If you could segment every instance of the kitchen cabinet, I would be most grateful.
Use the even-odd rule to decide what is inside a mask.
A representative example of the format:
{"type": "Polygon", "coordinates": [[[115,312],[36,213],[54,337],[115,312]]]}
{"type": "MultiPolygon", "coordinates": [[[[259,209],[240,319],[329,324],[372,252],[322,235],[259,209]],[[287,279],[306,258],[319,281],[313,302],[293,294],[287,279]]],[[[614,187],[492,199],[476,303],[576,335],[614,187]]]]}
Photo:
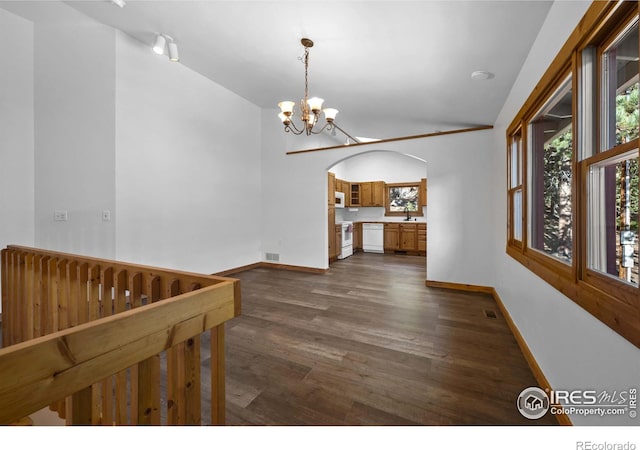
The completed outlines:
{"type": "Polygon", "coordinates": [[[360,189],[361,187],[360,183],[350,183],[350,188],[348,198],[349,200],[347,205],[354,207],[361,206],[361,193],[360,189]]]}
{"type": "Polygon", "coordinates": [[[426,255],[426,224],[424,223],[420,223],[419,225],[418,223],[417,234],[417,249],[421,254],[425,253],[426,255]]]}
{"type": "Polygon", "coordinates": [[[358,250],[362,250],[363,248],[363,228],[362,223],[354,223],[353,232],[353,248],[354,252],[358,250]]]}
{"type": "Polygon", "coordinates": [[[384,223],[384,250],[389,250],[393,251],[395,250],[399,250],[400,246],[400,228],[399,224],[391,223],[384,223]]]}
{"type": "Polygon", "coordinates": [[[426,178],[422,178],[420,184],[420,189],[419,194],[421,206],[427,206],[427,180],[426,178]]]}
{"type": "Polygon", "coordinates": [[[384,189],[385,183],[382,181],[375,181],[371,182],[360,182],[360,205],[364,207],[384,207],[384,189]]]}
{"type": "Polygon", "coordinates": [[[335,231],[335,206],[328,206],[328,234],[329,260],[330,262],[337,258],[339,245],[337,245],[335,231]]]}
{"type": "Polygon", "coordinates": [[[335,200],[336,182],[336,178],[334,173],[330,172],[328,172],[328,186],[327,190],[328,194],[328,205],[331,206],[335,206],[335,200]]]}
{"type": "Polygon", "coordinates": [[[336,246],[335,247],[335,251],[333,257],[333,259],[337,259],[341,252],[342,248],[342,226],[341,224],[337,224],[335,225],[334,226],[334,233],[336,246]]]}
{"type": "Polygon", "coordinates": [[[341,192],[345,194],[345,198],[348,197],[349,189],[349,183],[346,181],[339,179],[336,178],[335,183],[335,189],[337,192],[341,192]]]}
{"type": "Polygon", "coordinates": [[[412,254],[425,255],[426,249],[426,223],[384,223],[384,250],[389,252],[402,251],[412,254]]]}
{"type": "Polygon", "coordinates": [[[400,224],[399,227],[400,230],[399,235],[399,246],[400,250],[413,251],[417,250],[417,224],[400,224]]]}

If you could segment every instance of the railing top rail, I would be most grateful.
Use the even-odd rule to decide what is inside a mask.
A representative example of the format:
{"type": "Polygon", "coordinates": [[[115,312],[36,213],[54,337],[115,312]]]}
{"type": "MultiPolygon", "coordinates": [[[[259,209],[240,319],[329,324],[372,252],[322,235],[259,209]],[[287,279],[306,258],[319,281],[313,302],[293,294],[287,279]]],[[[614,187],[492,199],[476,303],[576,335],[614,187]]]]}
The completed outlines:
{"type": "Polygon", "coordinates": [[[80,325],[14,345],[0,350],[0,423],[6,423],[29,414],[51,403],[74,393],[96,382],[161,352],[202,332],[217,326],[236,316],[234,301],[237,292],[234,280],[229,280],[191,292],[80,325]]]}
{"type": "Polygon", "coordinates": [[[186,278],[199,283],[203,286],[207,286],[231,280],[231,278],[212,275],[207,275],[196,273],[144,265],[114,260],[105,259],[75,254],[46,250],[42,249],[15,245],[8,245],[7,249],[40,255],[76,261],[82,263],[88,263],[94,265],[108,266],[118,270],[129,270],[156,275],[160,275],[186,278]]]}

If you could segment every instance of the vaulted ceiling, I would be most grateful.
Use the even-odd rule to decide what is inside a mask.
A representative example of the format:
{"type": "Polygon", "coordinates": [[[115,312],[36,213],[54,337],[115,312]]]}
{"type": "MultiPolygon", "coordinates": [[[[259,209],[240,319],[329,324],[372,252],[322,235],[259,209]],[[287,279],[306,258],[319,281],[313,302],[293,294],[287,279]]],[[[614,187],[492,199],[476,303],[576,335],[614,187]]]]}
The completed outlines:
{"type": "MultiPolygon", "coordinates": [[[[107,0],[65,2],[70,6],[99,21],[119,29],[151,47],[156,33],[162,32],[172,36],[179,47],[180,62],[261,107],[274,108],[274,126],[281,126],[276,116],[279,100],[299,101],[304,91],[304,67],[299,58],[304,52],[299,40],[306,36],[316,42],[310,53],[309,77],[310,95],[325,98],[325,107],[335,107],[340,111],[336,122],[354,136],[386,138],[482,125],[493,124],[536,37],[551,5],[552,1],[376,1],[328,0],[186,1],[128,1],[122,9],[107,0]],[[487,80],[472,80],[471,73],[478,70],[488,71],[495,75],[487,80]]],[[[25,2],[36,8],[39,2],[25,2]]]]}

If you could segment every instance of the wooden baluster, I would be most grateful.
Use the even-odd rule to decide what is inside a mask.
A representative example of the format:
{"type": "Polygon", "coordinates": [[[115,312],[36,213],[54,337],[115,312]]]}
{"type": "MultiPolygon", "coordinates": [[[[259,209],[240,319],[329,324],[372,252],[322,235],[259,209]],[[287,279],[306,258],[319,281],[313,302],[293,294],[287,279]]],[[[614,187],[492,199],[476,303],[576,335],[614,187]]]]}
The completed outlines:
{"type": "Polygon", "coordinates": [[[47,323],[48,321],[47,334],[58,331],[59,320],[58,319],[57,280],[57,266],[58,258],[52,258],[48,260],[48,310],[47,323]]]}
{"type": "MultiPolygon", "coordinates": [[[[160,425],[160,355],[158,354],[138,364],[138,425],[160,425]]],[[[160,277],[148,277],[145,288],[147,299],[147,304],[157,302],[160,298],[160,277]]]]}
{"type": "MultiPolygon", "coordinates": [[[[130,403],[130,421],[131,425],[137,425],[138,421],[138,402],[134,400],[138,398],[138,365],[136,364],[129,369],[130,381],[130,398],[132,399],[130,403]]],[[[138,272],[131,275],[129,280],[130,302],[130,308],[136,308],[142,306],[142,274],[138,272]]]]}
{"type": "MultiPolygon", "coordinates": [[[[180,343],[173,346],[166,351],[167,359],[167,424],[172,425],[181,425],[185,423],[185,409],[184,392],[180,387],[184,385],[184,371],[178,369],[184,366],[178,364],[184,361],[184,343],[180,343]]],[[[164,294],[165,298],[169,298],[180,295],[180,281],[174,279],[166,286],[166,290],[164,294]]]]}
{"type": "Polygon", "coordinates": [[[212,425],[225,425],[225,363],[224,340],[224,324],[220,324],[210,330],[211,334],[211,355],[210,360],[211,368],[211,421],[212,425]]]}
{"type": "Polygon", "coordinates": [[[25,274],[24,278],[25,286],[25,318],[23,335],[26,341],[34,338],[34,293],[35,281],[34,258],[34,253],[29,253],[25,255],[25,274]]]}
{"type": "Polygon", "coordinates": [[[41,317],[40,330],[40,337],[50,332],[49,329],[49,310],[50,306],[49,297],[49,286],[50,282],[49,271],[49,264],[50,256],[44,256],[40,261],[39,271],[40,283],[39,288],[38,286],[39,293],[41,317]]]}
{"type": "Polygon", "coordinates": [[[9,338],[7,332],[7,321],[9,308],[8,303],[10,286],[9,279],[9,262],[8,257],[9,253],[9,249],[2,249],[0,252],[0,259],[1,257],[0,268],[1,296],[2,314],[4,314],[4,320],[2,326],[2,346],[5,347],[9,345],[9,338]]]}
{"type": "Polygon", "coordinates": [[[75,260],[68,263],[67,270],[67,286],[66,290],[68,297],[68,310],[67,319],[69,327],[74,327],[78,325],[79,296],[78,273],[78,264],[75,260]]]}
{"type": "MultiPolygon", "coordinates": [[[[100,296],[101,292],[100,285],[100,265],[94,265],[89,267],[88,293],[89,297],[88,311],[89,315],[88,320],[90,322],[100,318],[100,296]]],[[[102,383],[97,381],[91,388],[92,397],[91,406],[91,423],[98,426],[101,422],[101,415],[102,407],[101,403],[102,395],[102,383]]]]}
{"type": "Polygon", "coordinates": [[[12,259],[12,282],[14,287],[13,289],[11,302],[12,306],[10,313],[9,325],[11,332],[11,345],[22,342],[21,325],[22,327],[22,319],[21,315],[22,305],[21,264],[21,256],[20,252],[13,252],[12,259]]]}
{"type": "Polygon", "coordinates": [[[42,322],[42,307],[43,309],[42,300],[42,265],[43,255],[34,255],[33,266],[34,277],[33,284],[33,336],[38,337],[43,335],[42,322]]]}
{"type": "Polygon", "coordinates": [[[56,280],[57,287],[58,309],[58,329],[61,330],[68,328],[69,324],[69,302],[67,288],[68,290],[67,267],[68,262],[65,260],[59,260],[57,266],[56,280]]]}
{"type": "MultiPolygon", "coordinates": [[[[122,425],[128,423],[127,414],[127,370],[124,370],[115,375],[115,416],[114,420],[116,425],[122,425]]],[[[114,310],[116,314],[123,312],[127,310],[127,282],[128,276],[126,270],[120,270],[115,277],[115,289],[114,310]]]]}
{"type": "Polygon", "coordinates": [[[78,288],[78,312],[77,316],[78,324],[82,324],[89,321],[89,288],[88,284],[89,278],[89,267],[87,263],[78,264],[77,272],[78,288]]]}
{"type": "MultiPolygon", "coordinates": [[[[114,285],[114,273],[113,268],[109,267],[101,270],[101,287],[102,291],[101,298],[101,317],[110,316],[114,314],[113,289],[114,285]]],[[[114,376],[109,376],[102,381],[102,404],[101,423],[104,425],[112,425],[114,420],[113,407],[114,385],[114,376]]]]}
{"type": "MultiPolygon", "coordinates": [[[[187,340],[184,344],[184,360],[183,364],[184,376],[185,404],[186,415],[185,420],[185,425],[200,425],[202,420],[201,417],[201,391],[200,360],[200,346],[201,343],[200,334],[187,340]]],[[[191,284],[191,292],[201,288],[199,284],[191,284]]]]}

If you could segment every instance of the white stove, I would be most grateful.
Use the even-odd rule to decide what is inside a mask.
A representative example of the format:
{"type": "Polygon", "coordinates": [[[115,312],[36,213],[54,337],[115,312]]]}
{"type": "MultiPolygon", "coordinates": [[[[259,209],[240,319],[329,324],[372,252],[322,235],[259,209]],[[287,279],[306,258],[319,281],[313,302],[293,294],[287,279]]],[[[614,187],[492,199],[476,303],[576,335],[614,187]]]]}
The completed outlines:
{"type": "Polygon", "coordinates": [[[338,259],[345,259],[353,254],[353,222],[349,221],[342,221],[342,222],[337,223],[341,225],[341,250],[338,259]]]}

